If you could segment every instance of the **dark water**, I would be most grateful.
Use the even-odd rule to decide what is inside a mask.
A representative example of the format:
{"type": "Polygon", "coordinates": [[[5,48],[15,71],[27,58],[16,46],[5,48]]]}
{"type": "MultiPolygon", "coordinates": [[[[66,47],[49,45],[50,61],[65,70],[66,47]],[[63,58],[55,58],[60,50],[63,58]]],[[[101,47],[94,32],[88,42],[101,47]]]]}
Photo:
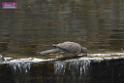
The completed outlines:
{"type": "Polygon", "coordinates": [[[10,55],[12,52],[12,55],[17,55],[21,54],[30,55],[35,55],[35,52],[49,48],[51,44],[65,41],[72,41],[77,42],[88,48],[91,52],[95,52],[116,51],[123,51],[124,45],[124,10],[123,12],[124,6],[124,1],[120,0],[15,0],[17,3],[17,9],[15,10],[4,10],[0,9],[0,52],[10,55]]]}

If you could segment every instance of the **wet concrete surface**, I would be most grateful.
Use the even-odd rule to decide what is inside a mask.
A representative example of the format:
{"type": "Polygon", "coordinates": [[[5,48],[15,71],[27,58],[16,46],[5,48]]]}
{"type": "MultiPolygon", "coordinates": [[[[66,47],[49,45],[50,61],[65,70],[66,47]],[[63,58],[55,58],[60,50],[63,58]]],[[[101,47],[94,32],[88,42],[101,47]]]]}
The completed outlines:
{"type": "Polygon", "coordinates": [[[124,78],[124,66],[123,68],[124,62],[124,58],[123,53],[113,53],[113,56],[108,56],[111,54],[101,54],[101,57],[100,54],[91,54],[94,56],[82,57],[74,59],[58,60],[58,61],[54,59],[50,59],[32,58],[27,58],[15,59],[1,63],[0,68],[0,82],[3,83],[70,83],[68,82],[75,83],[123,83],[124,81],[123,76],[124,78]]]}

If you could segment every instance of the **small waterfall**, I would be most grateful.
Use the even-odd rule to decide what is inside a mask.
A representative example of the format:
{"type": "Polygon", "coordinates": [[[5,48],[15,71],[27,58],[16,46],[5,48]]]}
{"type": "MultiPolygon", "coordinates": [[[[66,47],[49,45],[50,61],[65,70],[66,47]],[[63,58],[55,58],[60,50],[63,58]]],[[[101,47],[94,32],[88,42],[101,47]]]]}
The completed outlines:
{"type": "Polygon", "coordinates": [[[21,73],[25,73],[25,74],[29,72],[27,71],[30,71],[31,66],[31,62],[11,62],[13,63],[9,63],[10,68],[11,66],[12,71],[16,73],[16,72],[21,73]]]}
{"type": "Polygon", "coordinates": [[[61,74],[59,73],[63,74],[65,73],[65,71],[66,63],[60,61],[56,61],[54,64],[54,68],[55,72],[54,70],[55,74],[61,74]]]}
{"type": "Polygon", "coordinates": [[[44,61],[48,61],[46,60],[35,58],[23,58],[21,59],[15,59],[8,61],[3,62],[7,64],[8,64],[12,71],[16,73],[23,73],[27,74],[30,70],[31,69],[31,65],[34,63],[38,63],[44,61]]]}
{"type": "Polygon", "coordinates": [[[16,59],[18,60],[13,60],[7,63],[9,66],[11,70],[12,74],[14,78],[14,82],[17,83],[30,83],[30,78],[29,80],[30,76],[30,72],[29,74],[31,67],[32,61],[27,59],[23,60],[20,60],[16,59]]]}
{"type": "Polygon", "coordinates": [[[26,73],[25,74],[29,72],[31,68],[32,60],[31,58],[27,58],[23,59],[17,59],[9,61],[8,64],[13,72],[15,73],[19,72],[17,73],[24,73],[22,74],[26,73]]]}
{"type": "Polygon", "coordinates": [[[56,61],[54,64],[54,68],[55,74],[64,74],[66,72],[70,71],[70,73],[75,74],[77,74],[78,73],[81,77],[82,75],[87,73],[90,66],[90,63],[91,61],[87,59],[83,59],[85,60],[73,60],[69,61],[71,60],[66,61],[62,62],[64,61],[56,61]]]}
{"type": "Polygon", "coordinates": [[[69,59],[57,61],[49,59],[50,60],[35,58],[30,59],[28,58],[18,59],[14,59],[6,61],[0,63],[0,82],[3,83],[69,83],[67,82],[76,83],[98,83],[104,82],[107,83],[113,83],[113,81],[116,81],[118,83],[122,82],[123,80],[124,71],[123,73],[124,56],[121,56],[121,57],[117,55],[118,56],[107,57],[109,56],[104,57],[104,58],[100,56],[101,57],[96,56],[92,57],[84,57],[77,59],[69,59]],[[105,78],[107,79],[103,79],[104,78],[105,78]],[[120,81],[117,80],[119,79],[120,81]],[[107,78],[106,77],[107,75],[107,78]],[[115,79],[116,78],[118,79],[115,79]]]}
{"type": "Polygon", "coordinates": [[[88,60],[85,59],[83,60],[75,60],[70,62],[69,65],[69,70],[73,73],[77,73],[81,76],[88,73],[89,67],[90,67],[90,63],[91,61],[87,59],[88,60]]]}
{"type": "Polygon", "coordinates": [[[54,62],[54,78],[56,81],[56,83],[69,83],[67,82],[76,83],[82,83],[80,82],[84,83],[88,83],[87,77],[91,74],[89,73],[91,60],[89,59],[82,58],[81,60],[79,59],[75,59],[63,61],[58,61],[54,62]]]}

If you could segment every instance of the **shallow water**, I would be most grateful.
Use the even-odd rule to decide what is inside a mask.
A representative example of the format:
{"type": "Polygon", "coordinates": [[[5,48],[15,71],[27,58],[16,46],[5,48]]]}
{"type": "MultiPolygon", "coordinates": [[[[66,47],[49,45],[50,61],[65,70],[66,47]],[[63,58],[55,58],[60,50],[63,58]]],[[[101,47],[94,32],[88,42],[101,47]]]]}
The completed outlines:
{"type": "Polygon", "coordinates": [[[7,55],[8,56],[16,56],[20,57],[25,56],[32,56],[36,55],[36,52],[47,49],[51,48],[51,44],[66,41],[72,41],[80,43],[83,46],[87,47],[90,51],[91,52],[98,52],[123,51],[124,45],[124,25],[123,16],[124,18],[123,9],[124,5],[122,4],[121,0],[116,1],[112,0],[66,0],[34,0],[27,0],[29,1],[16,0],[17,4],[17,9],[15,10],[4,10],[0,9],[0,52],[7,55]]]}

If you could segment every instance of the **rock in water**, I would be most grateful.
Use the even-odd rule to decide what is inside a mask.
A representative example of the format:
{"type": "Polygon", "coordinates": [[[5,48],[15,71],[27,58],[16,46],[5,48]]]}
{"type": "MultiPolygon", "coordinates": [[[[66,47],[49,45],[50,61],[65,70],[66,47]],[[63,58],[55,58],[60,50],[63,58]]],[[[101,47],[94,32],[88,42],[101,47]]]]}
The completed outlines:
{"type": "Polygon", "coordinates": [[[79,56],[87,56],[87,48],[83,47],[79,44],[74,42],[70,42],[68,41],[66,42],[65,42],[57,44],[53,44],[53,46],[54,48],[49,50],[43,51],[40,52],[41,55],[47,55],[53,53],[60,53],[65,57],[79,56]]]}

